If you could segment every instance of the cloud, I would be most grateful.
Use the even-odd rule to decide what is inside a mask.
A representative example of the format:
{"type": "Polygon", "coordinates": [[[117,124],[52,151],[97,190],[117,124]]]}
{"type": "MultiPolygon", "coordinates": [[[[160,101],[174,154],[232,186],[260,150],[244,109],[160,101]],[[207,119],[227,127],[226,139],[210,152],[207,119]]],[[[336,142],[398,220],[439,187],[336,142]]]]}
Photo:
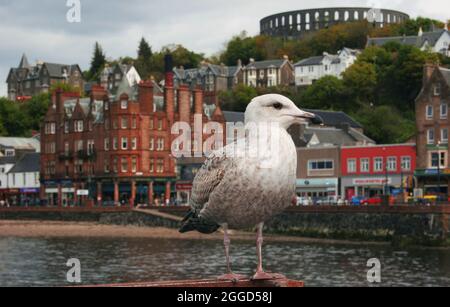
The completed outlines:
{"type": "Polygon", "coordinates": [[[399,0],[357,0],[343,1],[305,0],[300,3],[296,0],[280,0],[276,2],[257,0],[230,0],[226,1],[210,0],[133,0],[129,1],[117,0],[102,1],[94,0],[81,0],[81,23],[68,23],[66,19],[68,8],[65,0],[2,0],[0,4],[0,38],[2,43],[0,47],[0,96],[7,94],[5,81],[10,67],[17,66],[21,56],[25,51],[31,63],[37,60],[64,63],[79,63],[83,69],[88,69],[94,42],[99,41],[108,56],[114,58],[127,55],[134,56],[139,39],[143,36],[147,38],[155,50],[171,43],[180,43],[193,50],[210,55],[220,51],[228,39],[245,29],[251,34],[257,34],[259,30],[259,20],[265,16],[282,11],[320,7],[347,6],[369,6],[374,3],[384,8],[401,10],[413,16],[424,15],[439,19],[445,19],[450,6],[446,0],[413,1],[399,0]]]}

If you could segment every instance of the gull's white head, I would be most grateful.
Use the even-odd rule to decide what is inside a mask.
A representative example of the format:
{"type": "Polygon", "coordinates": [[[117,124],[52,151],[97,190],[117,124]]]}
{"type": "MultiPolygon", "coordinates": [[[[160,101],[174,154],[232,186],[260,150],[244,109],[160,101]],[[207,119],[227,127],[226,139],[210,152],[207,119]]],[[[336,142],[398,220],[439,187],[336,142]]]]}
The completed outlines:
{"type": "Polygon", "coordinates": [[[282,128],[287,129],[294,124],[299,123],[305,123],[310,121],[316,124],[322,124],[322,119],[314,114],[300,110],[290,99],[284,96],[276,94],[269,94],[254,98],[248,106],[245,113],[245,119],[246,123],[277,123],[282,128]]]}

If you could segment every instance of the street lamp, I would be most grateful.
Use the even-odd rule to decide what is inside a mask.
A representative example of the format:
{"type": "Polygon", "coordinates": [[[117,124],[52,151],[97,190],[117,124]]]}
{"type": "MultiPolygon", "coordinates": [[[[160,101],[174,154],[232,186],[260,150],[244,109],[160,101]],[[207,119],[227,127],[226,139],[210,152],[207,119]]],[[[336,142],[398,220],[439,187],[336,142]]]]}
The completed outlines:
{"type": "Polygon", "coordinates": [[[441,190],[441,154],[440,149],[441,141],[438,141],[438,159],[437,163],[438,179],[438,201],[439,201],[441,190]]]}
{"type": "Polygon", "coordinates": [[[386,155],[386,148],[383,148],[383,150],[385,154],[385,195],[387,196],[389,195],[389,191],[388,182],[389,181],[388,174],[388,157],[386,155]]]}

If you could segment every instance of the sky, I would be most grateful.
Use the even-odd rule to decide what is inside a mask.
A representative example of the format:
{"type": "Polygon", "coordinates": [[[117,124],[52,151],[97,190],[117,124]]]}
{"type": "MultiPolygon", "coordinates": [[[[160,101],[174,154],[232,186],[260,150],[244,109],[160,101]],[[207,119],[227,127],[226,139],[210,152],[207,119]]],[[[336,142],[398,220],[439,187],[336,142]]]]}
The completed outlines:
{"type": "Polygon", "coordinates": [[[268,15],[285,11],[313,8],[354,6],[375,7],[398,10],[408,13],[411,17],[424,16],[442,20],[450,19],[450,0],[354,0],[350,1],[296,0],[279,0],[275,1],[259,0],[122,0],[0,0],[0,96],[6,96],[6,80],[10,67],[17,67],[23,52],[27,55],[30,65],[38,60],[55,63],[79,64],[83,70],[88,70],[94,44],[97,40],[102,46],[108,58],[114,59],[123,56],[135,56],[138,43],[141,37],[145,37],[156,51],[168,44],[181,44],[192,50],[210,55],[220,52],[231,37],[245,30],[251,35],[259,34],[259,20],[268,15]],[[72,1],[81,3],[80,22],[69,23],[66,16],[70,8],[67,4],[72,1]]]}

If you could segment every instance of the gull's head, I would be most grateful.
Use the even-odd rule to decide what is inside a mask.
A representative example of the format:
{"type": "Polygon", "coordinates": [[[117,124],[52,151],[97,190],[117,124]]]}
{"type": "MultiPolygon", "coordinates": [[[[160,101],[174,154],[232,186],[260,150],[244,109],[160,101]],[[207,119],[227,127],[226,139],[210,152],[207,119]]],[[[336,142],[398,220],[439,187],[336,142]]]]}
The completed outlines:
{"type": "Polygon", "coordinates": [[[314,124],[320,124],[323,122],[320,117],[312,113],[303,111],[296,106],[290,99],[284,96],[276,94],[269,94],[254,98],[248,106],[245,113],[245,119],[246,123],[278,123],[282,128],[287,129],[294,124],[300,124],[310,122],[314,124]]]}

